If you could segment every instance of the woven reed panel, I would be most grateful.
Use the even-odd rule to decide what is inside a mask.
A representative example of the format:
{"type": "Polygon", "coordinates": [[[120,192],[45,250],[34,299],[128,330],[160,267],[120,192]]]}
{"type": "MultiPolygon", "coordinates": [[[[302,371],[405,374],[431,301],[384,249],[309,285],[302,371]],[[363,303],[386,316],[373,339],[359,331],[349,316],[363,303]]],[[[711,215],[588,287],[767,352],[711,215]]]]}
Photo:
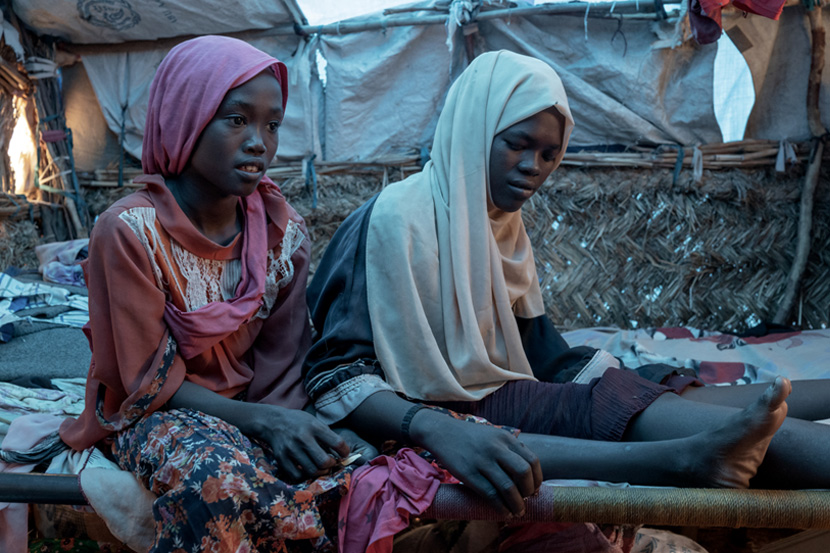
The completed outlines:
{"type": "MultiPolygon", "coordinates": [[[[686,325],[713,330],[741,330],[771,319],[782,296],[795,251],[801,186],[804,167],[780,176],[771,169],[705,171],[701,184],[694,183],[688,170],[673,184],[671,170],[559,169],[525,209],[525,220],[534,246],[541,283],[549,316],[562,328],[601,326],[621,327],[686,325]]],[[[796,325],[800,306],[803,328],[822,328],[830,320],[830,185],[827,169],[822,174],[815,199],[811,253],[803,283],[801,300],[791,322],[796,325]]]]}
{"type": "MultiPolygon", "coordinates": [[[[560,168],[524,209],[525,222],[534,245],[538,270],[549,316],[562,329],[596,326],[634,327],[687,325],[713,330],[739,331],[771,319],[781,298],[795,250],[801,185],[804,179],[804,163],[782,175],[769,168],[738,168],[704,172],[702,183],[695,184],[688,169],[683,170],[674,185],[671,170],[650,168],[560,168]]],[[[317,208],[312,210],[312,196],[302,177],[274,178],[292,204],[305,217],[313,242],[311,272],[342,219],[381,189],[384,175],[379,170],[318,175],[317,208]]],[[[812,246],[800,297],[791,322],[805,328],[819,328],[830,324],[830,177],[824,168],[815,197],[812,246]]],[[[86,191],[93,216],[128,191],[86,191]]],[[[389,167],[388,181],[400,180],[401,170],[389,167]]]]}

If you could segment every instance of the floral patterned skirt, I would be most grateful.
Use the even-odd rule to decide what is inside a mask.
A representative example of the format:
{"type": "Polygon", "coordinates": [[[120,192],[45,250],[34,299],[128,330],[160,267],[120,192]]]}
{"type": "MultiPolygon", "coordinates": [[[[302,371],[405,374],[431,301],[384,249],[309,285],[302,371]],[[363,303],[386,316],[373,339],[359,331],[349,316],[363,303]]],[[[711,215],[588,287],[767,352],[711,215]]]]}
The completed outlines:
{"type": "Polygon", "coordinates": [[[277,467],[258,443],[242,434],[238,428],[216,417],[192,409],[176,409],[168,411],[158,411],[144,417],[129,429],[119,432],[113,446],[113,452],[119,465],[134,474],[149,489],[160,497],[154,502],[155,534],[153,553],[231,553],[335,550],[329,537],[336,537],[336,519],[339,500],[346,492],[352,474],[349,467],[327,476],[294,485],[276,479],[277,467]]]}

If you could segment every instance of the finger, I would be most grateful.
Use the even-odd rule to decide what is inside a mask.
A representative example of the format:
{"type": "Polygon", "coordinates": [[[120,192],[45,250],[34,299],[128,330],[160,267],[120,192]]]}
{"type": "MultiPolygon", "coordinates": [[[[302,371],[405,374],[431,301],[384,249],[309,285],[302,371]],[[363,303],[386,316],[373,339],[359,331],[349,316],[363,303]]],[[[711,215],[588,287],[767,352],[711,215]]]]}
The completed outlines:
{"type": "Polygon", "coordinates": [[[320,476],[328,472],[334,466],[336,462],[334,458],[323,453],[321,457],[324,461],[319,463],[310,457],[306,452],[301,449],[291,450],[290,455],[295,465],[301,473],[304,479],[320,476]]]}
{"type": "Polygon", "coordinates": [[[504,453],[498,460],[499,465],[504,472],[515,486],[521,497],[526,497],[534,494],[536,489],[533,472],[532,465],[520,455],[511,451],[504,453]]]}
{"type": "Polygon", "coordinates": [[[329,450],[335,453],[341,457],[347,457],[350,453],[350,449],[348,443],[344,440],[336,433],[327,427],[322,427],[316,437],[317,441],[324,450],[329,450]]]}
{"type": "Polygon", "coordinates": [[[283,454],[275,454],[275,458],[278,470],[284,479],[293,482],[303,481],[302,474],[291,458],[283,454]]]}
{"type": "Polygon", "coordinates": [[[530,466],[530,487],[531,491],[527,493],[527,488],[520,489],[524,498],[537,492],[543,481],[543,476],[540,462],[536,454],[522,442],[518,440],[518,447],[510,449],[515,453],[521,456],[525,462],[530,466]]]}
{"type": "Polygon", "coordinates": [[[302,448],[298,448],[297,455],[298,461],[301,452],[303,460],[309,464],[309,466],[313,466],[315,470],[326,471],[331,469],[338,461],[339,454],[334,455],[329,451],[324,449],[316,442],[312,441],[302,444],[302,448]]]}
{"type": "Polygon", "coordinates": [[[504,507],[512,514],[516,516],[524,514],[525,506],[524,500],[514,480],[497,464],[489,464],[481,470],[481,474],[486,478],[491,488],[496,491],[496,496],[504,507]]]}

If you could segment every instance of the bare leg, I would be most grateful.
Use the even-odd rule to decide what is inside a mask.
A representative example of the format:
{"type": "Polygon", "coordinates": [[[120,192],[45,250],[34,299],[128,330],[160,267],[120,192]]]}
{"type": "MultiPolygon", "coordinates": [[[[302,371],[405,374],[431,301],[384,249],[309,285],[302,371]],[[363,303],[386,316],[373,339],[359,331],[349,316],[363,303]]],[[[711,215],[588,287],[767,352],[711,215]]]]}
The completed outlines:
{"type": "MultiPolygon", "coordinates": [[[[771,441],[767,454],[757,476],[752,482],[753,487],[802,489],[807,488],[830,488],[830,426],[788,417],[771,441]]],[[[725,418],[733,414],[736,409],[717,405],[708,405],[685,400],[686,394],[682,399],[667,393],[634,420],[625,438],[632,440],[658,440],[688,436],[704,429],[722,425],[725,418]]]]}
{"type": "MultiPolygon", "coordinates": [[[[807,420],[820,420],[830,418],[830,379],[825,380],[801,380],[792,382],[792,393],[787,400],[789,408],[788,417],[807,420]]],[[[768,385],[767,383],[760,383],[737,386],[719,386],[689,387],[682,394],[682,398],[698,402],[741,408],[748,406],[759,396],[768,385]]]]}
{"type": "MultiPolygon", "coordinates": [[[[785,418],[787,410],[786,398],[790,391],[789,380],[779,379],[746,409],[740,410],[685,401],[669,394],[664,395],[648,408],[646,413],[659,403],[658,412],[665,426],[657,427],[651,420],[634,423],[638,428],[633,439],[638,442],[606,442],[527,434],[521,434],[520,438],[540,459],[544,478],[581,478],[630,482],[634,484],[709,487],[747,487],[764,458],[771,440],[785,418]],[[684,433],[667,432],[665,427],[673,428],[678,419],[670,405],[679,402],[687,404],[692,412],[715,410],[722,416],[725,409],[729,413],[714,424],[684,433]]],[[[635,420],[639,421],[645,416],[645,412],[635,420]]]]}

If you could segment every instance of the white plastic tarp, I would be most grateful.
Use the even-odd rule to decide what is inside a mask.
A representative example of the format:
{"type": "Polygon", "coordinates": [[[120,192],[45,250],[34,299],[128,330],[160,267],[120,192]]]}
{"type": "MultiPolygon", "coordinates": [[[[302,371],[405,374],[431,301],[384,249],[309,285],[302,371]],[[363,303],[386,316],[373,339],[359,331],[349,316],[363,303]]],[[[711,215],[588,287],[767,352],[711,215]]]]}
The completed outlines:
{"type": "MultiPolygon", "coordinates": [[[[651,49],[658,38],[653,29],[655,22],[626,20],[620,25],[616,20],[588,19],[586,28],[582,14],[571,16],[539,16],[479,23],[488,50],[505,48],[539,58],[550,64],[562,78],[576,123],[571,141],[572,145],[618,144],[628,145],[640,142],[692,144],[720,141],[720,133],[712,105],[712,67],[717,45],[702,47],[686,45],[676,49],[651,49]]],[[[672,32],[672,24],[663,24],[665,32],[672,32]]]]}
{"type": "MultiPolygon", "coordinates": [[[[169,49],[165,48],[153,49],[127,47],[98,53],[83,54],[83,62],[109,128],[116,136],[120,136],[122,127],[122,106],[127,106],[123,116],[125,136],[124,145],[127,152],[140,160],[150,85],[157,67],[169,49]]],[[[281,128],[279,153],[283,156],[302,157],[319,152],[316,128],[316,111],[310,95],[308,48],[298,50],[297,36],[259,38],[248,41],[253,45],[285,62],[289,70],[289,95],[285,119],[281,128]]]]}
{"type": "MultiPolygon", "coordinates": [[[[716,44],[701,47],[692,41],[673,49],[652,47],[674,31],[671,24],[632,20],[587,19],[582,16],[536,16],[478,22],[477,48],[487,50],[504,48],[538,57],[552,65],[562,76],[577,123],[571,144],[576,145],[653,143],[691,145],[721,141],[721,134],[714,113],[712,97],[716,44]]],[[[372,160],[398,154],[410,154],[431,145],[431,135],[449,85],[466,63],[464,47],[457,45],[450,54],[444,25],[391,28],[346,35],[326,35],[306,41],[293,36],[252,40],[253,44],[283,59],[289,67],[291,83],[287,118],[281,133],[280,155],[294,157],[321,156],[320,142],[325,142],[325,160],[372,160]],[[324,101],[313,72],[319,50],[327,62],[327,83],[324,101]]],[[[809,61],[809,41],[802,7],[786,8],[779,23],[755,15],[737,22],[752,47],[743,50],[753,75],[757,99],[747,129],[747,138],[808,140],[805,103],[809,61]]],[[[121,103],[128,89],[127,151],[139,157],[147,90],[155,68],[167,50],[136,49],[126,45],[108,48],[110,53],[84,54],[84,62],[111,130],[118,136],[121,124],[121,103]],[[127,67],[131,84],[125,85],[127,67]]],[[[830,120],[830,55],[825,62],[821,108],[826,126],[830,120]]]]}
{"type": "MultiPolygon", "coordinates": [[[[391,155],[411,153],[431,144],[435,123],[451,80],[451,56],[446,44],[446,29],[441,25],[390,28],[386,31],[367,32],[341,36],[331,35],[321,38],[321,51],[328,63],[325,99],[325,151],[327,159],[360,161],[375,159],[391,155]]],[[[458,67],[461,53],[457,47],[453,67],[458,67]]]]}
{"type": "Polygon", "coordinates": [[[228,2],[220,0],[202,0],[197,2],[165,0],[13,0],[13,10],[24,23],[39,33],[55,36],[72,43],[114,43],[179,36],[224,33],[256,29],[266,29],[283,24],[292,24],[294,20],[283,0],[247,0],[243,2],[228,2]]]}

